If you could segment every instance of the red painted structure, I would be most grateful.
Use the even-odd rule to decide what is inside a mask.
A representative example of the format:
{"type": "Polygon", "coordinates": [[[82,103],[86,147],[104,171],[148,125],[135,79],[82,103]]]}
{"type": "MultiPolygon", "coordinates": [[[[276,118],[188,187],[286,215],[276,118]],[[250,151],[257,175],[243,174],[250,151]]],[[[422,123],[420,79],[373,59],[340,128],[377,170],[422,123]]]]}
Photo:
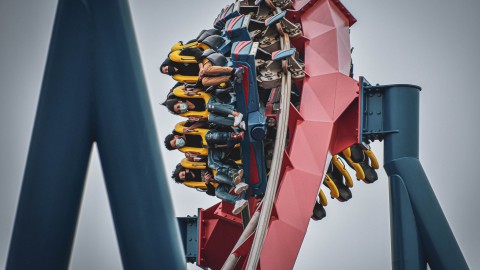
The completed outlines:
{"type": "MultiPolygon", "coordinates": [[[[290,143],[284,154],[278,189],[272,214],[261,254],[259,265],[261,269],[292,269],[304,238],[316,198],[323,178],[329,155],[335,154],[359,141],[358,136],[358,82],[349,77],[351,60],[350,51],[349,28],[356,20],[338,0],[297,0],[287,14],[289,20],[302,25],[303,36],[290,41],[304,59],[306,76],[304,80],[296,83],[301,93],[300,111],[291,104],[289,121],[290,143]]],[[[220,203],[206,210],[199,210],[199,245],[198,262],[200,266],[220,269],[242,231],[240,218],[228,215],[227,204],[220,203]]],[[[244,246],[235,253],[243,255],[236,268],[242,269],[249,251],[249,246],[244,246]]]]}

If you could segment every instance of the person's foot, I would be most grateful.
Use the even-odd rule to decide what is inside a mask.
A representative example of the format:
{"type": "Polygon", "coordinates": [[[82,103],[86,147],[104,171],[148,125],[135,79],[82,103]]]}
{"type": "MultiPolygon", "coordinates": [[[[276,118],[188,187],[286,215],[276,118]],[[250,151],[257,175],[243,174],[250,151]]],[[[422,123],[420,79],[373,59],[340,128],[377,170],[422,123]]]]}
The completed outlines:
{"type": "Polygon", "coordinates": [[[239,184],[235,186],[234,192],[238,195],[242,193],[243,191],[247,190],[249,186],[247,186],[249,185],[243,182],[240,182],[239,184]]]}
{"type": "Polygon", "coordinates": [[[241,199],[235,202],[234,210],[233,208],[232,213],[232,214],[236,215],[240,213],[248,204],[248,201],[244,199],[241,199]]]}
{"type": "Polygon", "coordinates": [[[244,121],[241,121],[238,126],[240,129],[245,130],[246,130],[246,125],[244,121]]]}
{"type": "Polygon", "coordinates": [[[235,186],[241,182],[243,175],[243,170],[241,170],[241,175],[239,170],[235,170],[231,173],[230,177],[231,175],[232,182],[234,186],[235,186]]]}
{"type": "Polygon", "coordinates": [[[243,118],[243,114],[238,112],[239,113],[235,116],[234,117],[234,125],[235,127],[239,125],[241,122],[243,118]]]}
{"type": "Polygon", "coordinates": [[[238,83],[241,83],[243,79],[243,75],[245,71],[243,67],[239,67],[241,68],[236,68],[234,72],[235,81],[238,83]]]}
{"type": "Polygon", "coordinates": [[[242,180],[244,174],[244,170],[243,169],[239,169],[238,172],[239,175],[242,180]]]}

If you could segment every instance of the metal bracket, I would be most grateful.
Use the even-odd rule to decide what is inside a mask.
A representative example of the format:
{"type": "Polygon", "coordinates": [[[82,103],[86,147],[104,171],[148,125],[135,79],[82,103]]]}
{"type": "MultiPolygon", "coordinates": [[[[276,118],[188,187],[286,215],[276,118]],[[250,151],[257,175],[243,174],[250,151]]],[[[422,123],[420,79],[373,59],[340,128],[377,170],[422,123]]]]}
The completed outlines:
{"type": "Polygon", "coordinates": [[[289,21],[288,19],[284,18],[283,18],[280,23],[281,26],[284,33],[288,34],[291,39],[293,39],[302,35],[301,26],[299,23],[296,23],[296,24],[289,21]]]}
{"type": "Polygon", "coordinates": [[[180,231],[186,259],[187,262],[192,263],[196,262],[198,254],[198,229],[197,220],[198,220],[197,216],[189,216],[185,217],[177,217],[177,221],[179,226],[180,231]]]}
{"type": "Polygon", "coordinates": [[[396,130],[384,130],[383,121],[383,98],[385,86],[378,85],[372,86],[364,77],[360,77],[359,87],[360,85],[360,104],[359,108],[360,122],[360,137],[362,141],[368,143],[377,140],[382,141],[386,134],[399,132],[396,130]]]}
{"type": "Polygon", "coordinates": [[[291,56],[288,60],[288,68],[292,75],[292,79],[296,81],[296,80],[300,80],[304,79],[305,75],[304,69],[305,67],[304,63],[299,59],[298,52],[295,53],[295,54],[291,56]]]}

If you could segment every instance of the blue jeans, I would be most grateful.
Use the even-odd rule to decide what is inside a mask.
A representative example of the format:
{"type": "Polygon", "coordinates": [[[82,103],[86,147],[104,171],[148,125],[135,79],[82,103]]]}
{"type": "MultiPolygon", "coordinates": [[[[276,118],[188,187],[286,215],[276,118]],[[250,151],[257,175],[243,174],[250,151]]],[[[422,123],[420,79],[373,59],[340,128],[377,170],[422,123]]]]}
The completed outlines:
{"type": "Polygon", "coordinates": [[[223,184],[219,184],[215,191],[216,197],[217,197],[223,201],[229,202],[230,203],[235,204],[235,202],[241,199],[239,196],[236,196],[229,193],[229,191],[231,187],[227,185],[223,184]]]}
{"type": "Polygon", "coordinates": [[[229,115],[233,114],[234,110],[234,106],[232,105],[219,103],[213,98],[211,98],[207,103],[207,109],[210,113],[208,119],[209,122],[225,126],[233,126],[234,122],[234,118],[232,117],[226,117],[229,115]]]}
{"type": "MultiPolygon", "coordinates": [[[[233,171],[238,169],[238,165],[229,165],[224,163],[225,158],[226,160],[227,153],[224,151],[217,149],[209,149],[208,156],[208,162],[207,160],[208,167],[212,169],[217,171],[217,175],[219,173],[226,176],[231,180],[230,175],[233,171]]],[[[232,185],[231,182],[230,185],[232,185]]]]}
{"type": "Polygon", "coordinates": [[[230,115],[234,112],[234,108],[236,108],[232,105],[219,103],[215,99],[211,98],[207,103],[207,110],[212,113],[226,116],[230,115]]]}
{"type": "Polygon", "coordinates": [[[223,126],[233,126],[234,122],[234,118],[232,117],[221,116],[211,113],[210,113],[208,117],[208,122],[223,126]]]}

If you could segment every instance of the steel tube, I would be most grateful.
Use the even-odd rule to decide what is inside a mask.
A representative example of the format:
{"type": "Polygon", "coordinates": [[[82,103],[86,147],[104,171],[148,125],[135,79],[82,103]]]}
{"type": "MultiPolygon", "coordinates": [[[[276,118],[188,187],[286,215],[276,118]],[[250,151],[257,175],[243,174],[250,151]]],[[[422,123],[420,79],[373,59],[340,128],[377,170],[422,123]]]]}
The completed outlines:
{"type": "Polygon", "coordinates": [[[394,269],[426,269],[425,260],[432,269],[468,269],[466,262],[450,227],[419,160],[419,87],[410,85],[392,85],[384,87],[383,111],[384,115],[384,129],[395,132],[386,134],[384,147],[385,155],[384,166],[389,176],[391,199],[392,264],[394,269]]]}

